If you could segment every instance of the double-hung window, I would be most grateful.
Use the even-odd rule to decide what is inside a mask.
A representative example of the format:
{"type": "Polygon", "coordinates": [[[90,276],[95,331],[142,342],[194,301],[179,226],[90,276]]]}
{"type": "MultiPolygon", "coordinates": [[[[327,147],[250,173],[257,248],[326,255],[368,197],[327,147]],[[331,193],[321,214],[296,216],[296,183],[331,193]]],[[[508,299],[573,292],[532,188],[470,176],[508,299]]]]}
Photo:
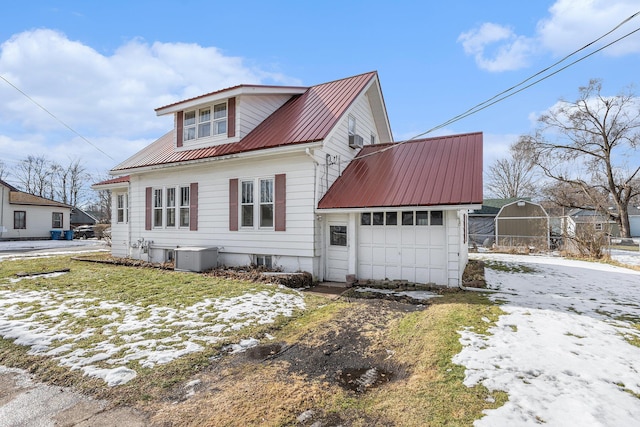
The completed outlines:
{"type": "Polygon", "coordinates": [[[14,229],[26,229],[26,211],[14,211],[14,229]]]}
{"type": "Polygon", "coordinates": [[[176,189],[172,187],[166,189],[166,206],[167,204],[166,213],[166,227],[175,227],[176,223],[176,189]]]}
{"type": "Polygon", "coordinates": [[[274,212],[275,208],[274,203],[275,199],[274,194],[274,178],[265,178],[267,179],[249,180],[241,181],[240,208],[240,223],[242,227],[249,228],[253,228],[256,223],[262,228],[270,228],[274,227],[274,212]]]}
{"type": "Polygon", "coordinates": [[[213,125],[213,135],[218,135],[227,133],[227,107],[226,103],[222,103],[214,106],[213,125]]]}
{"type": "Polygon", "coordinates": [[[189,141],[219,135],[224,135],[227,131],[227,105],[225,101],[224,103],[217,104],[212,107],[204,107],[196,110],[184,112],[183,125],[183,141],[189,141]]]}
{"type": "Polygon", "coordinates": [[[197,137],[202,138],[207,137],[211,135],[211,111],[210,107],[205,109],[200,109],[198,117],[198,126],[197,137]]]}
{"type": "Polygon", "coordinates": [[[118,194],[116,198],[116,214],[118,223],[123,223],[128,221],[128,200],[126,194],[118,194]]]}
{"type": "Polygon", "coordinates": [[[190,223],[190,187],[186,186],[180,188],[180,227],[189,227],[190,223]]]}
{"type": "Polygon", "coordinates": [[[195,140],[196,138],[196,111],[190,111],[184,113],[184,119],[183,123],[184,129],[184,133],[183,137],[184,141],[195,140]]]}
{"type": "Polygon", "coordinates": [[[273,179],[260,179],[260,227],[273,227],[274,223],[274,183],[273,179]]]}
{"type": "Polygon", "coordinates": [[[154,189],[153,204],[153,227],[163,227],[163,214],[164,210],[163,199],[163,189],[154,189]]]}
{"type": "Polygon", "coordinates": [[[253,227],[254,221],[254,211],[253,207],[254,199],[254,181],[242,181],[241,206],[241,227],[253,227]]]}
{"type": "Polygon", "coordinates": [[[63,213],[59,212],[53,212],[52,215],[52,228],[63,228],[63,213]]]}

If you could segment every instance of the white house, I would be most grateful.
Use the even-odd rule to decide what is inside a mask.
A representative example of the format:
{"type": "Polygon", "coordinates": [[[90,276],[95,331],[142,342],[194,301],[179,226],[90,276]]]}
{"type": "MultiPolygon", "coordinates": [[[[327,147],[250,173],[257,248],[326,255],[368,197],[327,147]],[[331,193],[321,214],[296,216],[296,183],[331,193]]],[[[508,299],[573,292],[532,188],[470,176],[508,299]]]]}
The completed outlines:
{"type": "Polygon", "coordinates": [[[0,240],[22,240],[45,239],[51,238],[51,231],[59,232],[61,236],[63,232],[70,229],[71,206],[21,191],[0,179],[0,240]]]}
{"type": "Polygon", "coordinates": [[[188,248],[217,247],[219,265],[269,264],[287,271],[310,271],[317,280],[345,281],[347,274],[366,279],[397,279],[451,286],[457,286],[467,261],[466,212],[482,204],[482,134],[478,133],[394,143],[377,73],[372,72],[310,87],[239,85],[158,108],[157,115],[173,115],[175,125],[171,131],[110,171],[116,178],[93,185],[95,189],[112,189],[112,255],[161,262],[188,248]]]}

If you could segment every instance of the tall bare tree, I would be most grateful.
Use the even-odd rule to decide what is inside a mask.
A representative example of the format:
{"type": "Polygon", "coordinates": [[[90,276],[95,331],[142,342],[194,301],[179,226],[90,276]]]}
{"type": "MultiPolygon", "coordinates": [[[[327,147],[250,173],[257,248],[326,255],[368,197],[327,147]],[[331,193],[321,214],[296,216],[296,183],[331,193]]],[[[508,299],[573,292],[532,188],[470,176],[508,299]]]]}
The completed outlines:
{"type": "Polygon", "coordinates": [[[601,80],[591,80],[588,86],[579,88],[579,98],[572,102],[562,100],[553,108],[538,119],[539,125],[535,133],[521,137],[518,143],[521,149],[527,151],[546,176],[580,193],[583,197],[577,197],[572,201],[567,201],[569,207],[595,209],[618,223],[622,237],[630,237],[628,210],[629,202],[640,193],[640,166],[637,161],[629,163],[629,159],[637,158],[640,141],[640,103],[629,88],[615,96],[606,96],[602,94],[601,80]],[[615,210],[609,209],[612,204],[615,210]]]}
{"type": "Polygon", "coordinates": [[[5,163],[1,160],[0,161],[0,180],[4,180],[7,178],[8,174],[8,168],[5,163]]]}
{"type": "Polygon", "coordinates": [[[15,174],[17,179],[24,191],[41,197],[50,197],[52,194],[52,178],[51,163],[42,155],[38,156],[30,155],[26,158],[19,162],[15,169],[15,174]]]}
{"type": "Polygon", "coordinates": [[[534,163],[531,157],[521,150],[521,147],[516,144],[511,144],[509,151],[509,157],[497,160],[488,168],[486,187],[487,192],[493,196],[501,198],[508,198],[529,197],[534,195],[536,191],[534,163]]]}

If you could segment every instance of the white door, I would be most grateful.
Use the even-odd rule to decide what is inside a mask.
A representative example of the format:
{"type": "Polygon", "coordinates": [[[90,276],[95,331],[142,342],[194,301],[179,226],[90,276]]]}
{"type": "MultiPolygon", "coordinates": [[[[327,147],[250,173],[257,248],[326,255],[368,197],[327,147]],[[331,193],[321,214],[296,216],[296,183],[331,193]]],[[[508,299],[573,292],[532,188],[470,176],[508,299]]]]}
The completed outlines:
{"type": "Polygon", "coordinates": [[[328,221],[326,241],[327,243],[327,257],[325,277],[327,281],[345,282],[348,271],[348,258],[347,221],[328,221]]]}

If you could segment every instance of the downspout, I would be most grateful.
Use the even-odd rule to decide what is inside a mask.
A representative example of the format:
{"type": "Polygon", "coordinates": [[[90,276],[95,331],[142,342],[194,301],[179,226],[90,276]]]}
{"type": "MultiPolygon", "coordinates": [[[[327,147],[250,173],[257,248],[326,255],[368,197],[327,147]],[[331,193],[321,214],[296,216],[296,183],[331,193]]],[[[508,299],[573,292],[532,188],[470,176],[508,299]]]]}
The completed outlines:
{"type": "MultiPolygon", "coordinates": [[[[131,197],[131,179],[130,177],[127,189],[127,195],[126,206],[127,210],[126,213],[127,219],[126,217],[127,225],[127,251],[130,258],[132,254],[131,247],[131,231],[132,229],[130,217],[131,197]]],[[[113,235],[112,237],[112,246],[113,244],[113,235]]],[[[112,228],[112,234],[113,232],[113,226],[112,228]]]]}
{"type": "MultiPolygon", "coordinates": [[[[322,241],[324,235],[324,231],[323,224],[318,218],[316,211],[318,204],[318,192],[317,171],[319,163],[311,152],[309,148],[305,148],[305,154],[311,159],[313,163],[314,175],[314,203],[313,207],[314,225],[314,237],[316,232],[315,223],[319,222],[320,227],[319,235],[320,241],[322,241]]],[[[318,271],[320,281],[324,281],[324,245],[320,243],[320,263],[318,271]]],[[[314,254],[316,244],[314,240],[314,254]]]]}

